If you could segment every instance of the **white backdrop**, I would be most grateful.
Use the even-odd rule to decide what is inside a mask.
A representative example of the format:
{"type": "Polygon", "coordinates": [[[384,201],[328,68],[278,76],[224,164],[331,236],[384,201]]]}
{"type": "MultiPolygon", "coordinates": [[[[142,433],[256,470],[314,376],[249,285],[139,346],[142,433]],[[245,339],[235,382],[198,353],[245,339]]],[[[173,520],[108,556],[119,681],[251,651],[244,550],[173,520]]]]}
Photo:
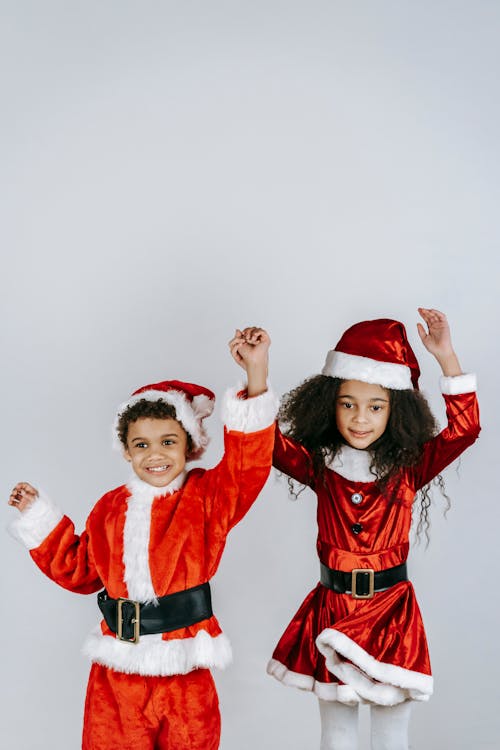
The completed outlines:
{"type": "MultiPolygon", "coordinates": [[[[266,326],[272,335],[271,378],[280,394],[321,368],[325,354],[348,325],[365,318],[387,316],[404,320],[422,365],[422,385],[441,419],[443,412],[437,389],[438,368],[416,336],[417,305],[434,306],[447,311],[464,369],[478,372],[483,420],[482,438],[445,477],[454,506],[445,521],[436,503],[430,548],[413,551],[410,567],[426,623],[435,675],[435,695],[428,705],[416,706],[412,721],[412,749],[491,750],[499,745],[498,679],[497,488],[495,432],[500,416],[497,397],[499,302],[499,44],[500,4],[489,0],[282,1],[275,0],[158,2],[115,0],[86,2],[1,0],[1,336],[2,368],[1,487],[4,501],[16,480],[42,485],[81,528],[91,506],[104,491],[125,481],[127,466],[111,449],[110,433],[115,407],[137,386],[167,377],[199,381],[220,394],[240,375],[225,346],[235,327],[253,323],[266,326]]],[[[310,493],[291,504],[283,481],[271,477],[255,507],[231,536],[214,586],[216,611],[234,646],[235,664],[217,678],[223,718],[222,750],[301,750],[319,745],[319,721],[314,697],[282,686],[265,675],[265,665],[283,628],[317,578],[314,498],[310,493]]],[[[40,574],[21,547],[5,534],[2,543],[2,746],[26,750],[78,748],[88,665],[80,654],[81,643],[97,617],[96,601],[60,590],[40,574]]],[[[213,465],[221,455],[221,428],[217,414],[208,423],[213,439],[204,464],[213,465]]],[[[4,527],[15,511],[3,506],[4,527]]]]}

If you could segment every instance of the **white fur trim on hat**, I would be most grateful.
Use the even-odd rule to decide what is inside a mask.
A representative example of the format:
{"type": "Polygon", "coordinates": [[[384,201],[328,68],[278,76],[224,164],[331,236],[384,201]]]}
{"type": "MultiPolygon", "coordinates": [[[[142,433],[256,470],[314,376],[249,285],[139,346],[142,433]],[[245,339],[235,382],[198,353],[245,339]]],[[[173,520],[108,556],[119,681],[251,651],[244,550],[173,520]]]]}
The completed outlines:
{"type": "Polygon", "coordinates": [[[377,660],[346,635],[331,628],[326,628],[317,637],[316,644],[320,652],[324,655],[328,670],[344,683],[350,685],[364,700],[381,705],[394,705],[409,699],[423,701],[428,700],[433,691],[433,676],[383,662],[377,660]]]}
{"type": "Polygon", "coordinates": [[[406,365],[384,362],[361,356],[348,354],[335,350],[330,350],[327,355],[325,364],[321,374],[346,380],[357,380],[397,390],[413,389],[411,377],[411,370],[406,365]]]}
{"type": "Polygon", "coordinates": [[[247,398],[238,398],[237,394],[246,386],[241,386],[230,389],[225,393],[222,405],[222,418],[227,430],[248,433],[260,431],[272,425],[275,420],[279,406],[279,399],[271,389],[258,396],[247,398]]]}
{"type": "Polygon", "coordinates": [[[441,392],[445,395],[458,395],[468,393],[476,392],[477,388],[477,384],[476,375],[472,373],[453,376],[441,376],[440,383],[441,392]]]}
{"type": "Polygon", "coordinates": [[[39,491],[38,497],[34,500],[26,510],[8,526],[9,533],[29,550],[37,548],[56,527],[63,518],[63,514],[51,501],[43,491],[39,491]]]}
{"type": "Polygon", "coordinates": [[[114,444],[117,449],[124,449],[118,437],[118,425],[121,414],[128,408],[141,400],[154,401],[162,401],[174,407],[176,412],[176,418],[193,440],[194,449],[189,456],[189,460],[200,458],[209,443],[209,438],[203,425],[203,418],[210,415],[214,406],[213,400],[202,394],[194,397],[191,402],[179,391],[172,389],[165,391],[152,389],[134,395],[126,402],[120,405],[114,425],[114,444]]]}

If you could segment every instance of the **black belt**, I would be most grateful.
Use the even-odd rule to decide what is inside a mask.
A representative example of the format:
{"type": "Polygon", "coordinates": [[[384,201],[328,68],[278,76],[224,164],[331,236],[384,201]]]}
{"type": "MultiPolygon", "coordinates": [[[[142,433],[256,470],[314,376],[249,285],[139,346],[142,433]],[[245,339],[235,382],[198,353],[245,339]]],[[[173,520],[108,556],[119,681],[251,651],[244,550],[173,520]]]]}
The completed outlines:
{"type": "Polygon", "coordinates": [[[98,605],[108,626],[118,639],[137,644],[140,635],[163,633],[189,626],[209,618],[213,615],[209,582],[191,588],[158,598],[157,603],[150,603],[146,604],[123,598],[113,599],[109,597],[105,589],[97,595],[98,605]]]}
{"type": "Polygon", "coordinates": [[[375,592],[386,589],[399,582],[408,580],[406,563],[380,571],[375,571],[369,568],[355,569],[349,572],[334,570],[320,562],[320,581],[322,585],[338,593],[346,593],[357,599],[367,599],[372,598],[375,592]]]}

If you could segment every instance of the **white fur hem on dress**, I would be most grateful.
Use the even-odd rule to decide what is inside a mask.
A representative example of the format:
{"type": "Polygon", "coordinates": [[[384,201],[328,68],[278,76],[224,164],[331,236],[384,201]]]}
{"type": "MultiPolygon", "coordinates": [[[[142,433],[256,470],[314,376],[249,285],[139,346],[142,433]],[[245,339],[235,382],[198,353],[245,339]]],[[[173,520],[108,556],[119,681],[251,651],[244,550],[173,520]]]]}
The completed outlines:
{"type": "Polygon", "coordinates": [[[275,678],[284,685],[289,687],[293,687],[314,693],[318,698],[327,701],[335,701],[350,705],[355,705],[363,701],[359,695],[348,685],[339,685],[335,683],[324,683],[317,681],[311,676],[291,671],[283,664],[275,659],[271,659],[267,666],[267,673],[275,678]]]}
{"type": "Polygon", "coordinates": [[[63,518],[62,512],[55,506],[44,492],[39,490],[38,496],[25,511],[8,526],[9,533],[29,550],[35,549],[40,546],[44,540],[56,527],[63,518]]]}
{"type": "Polygon", "coordinates": [[[409,700],[427,701],[433,692],[433,676],[378,661],[356,643],[341,632],[328,628],[320,633],[316,640],[316,646],[325,657],[327,669],[344,683],[350,686],[367,702],[390,706],[409,700]]]}
{"type": "Polygon", "coordinates": [[[249,398],[238,398],[237,394],[245,387],[243,386],[230,389],[225,393],[222,408],[222,418],[227,430],[248,433],[260,431],[272,425],[275,420],[279,406],[279,399],[270,388],[261,395],[249,398]]]}
{"type": "Polygon", "coordinates": [[[199,631],[195,637],[170,640],[163,640],[161,634],[141,636],[137,644],[123,642],[110,635],[103,635],[99,625],[88,636],[83,646],[83,653],[92,661],[121,672],[139,674],[145,676],[166,676],[176,674],[185,674],[199,668],[214,668],[224,669],[232,660],[232,650],[228,639],[223,633],[213,638],[205,631],[199,631]]]}

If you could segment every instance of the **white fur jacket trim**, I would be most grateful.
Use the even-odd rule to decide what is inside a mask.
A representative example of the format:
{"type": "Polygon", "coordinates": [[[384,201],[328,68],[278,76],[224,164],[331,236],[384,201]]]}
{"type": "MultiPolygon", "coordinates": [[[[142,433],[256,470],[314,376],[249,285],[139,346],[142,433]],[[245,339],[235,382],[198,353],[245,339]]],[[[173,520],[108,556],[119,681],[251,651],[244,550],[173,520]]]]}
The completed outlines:
{"type": "Polygon", "coordinates": [[[55,506],[44,492],[39,490],[38,496],[24,512],[17,518],[9,524],[8,529],[9,533],[29,550],[37,548],[63,518],[62,512],[55,506]]]}
{"type": "Polygon", "coordinates": [[[137,645],[120,641],[110,635],[103,635],[99,625],[88,636],[83,647],[83,653],[92,661],[121,672],[138,674],[146,676],[165,676],[177,674],[185,674],[197,668],[216,668],[223,669],[232,661],[232,653],[229,641],[223,633],[213,638],[205,631],[199,631],[195,637],[170,640],[163,640],[161,634],[141,636],[137,645]]]}

